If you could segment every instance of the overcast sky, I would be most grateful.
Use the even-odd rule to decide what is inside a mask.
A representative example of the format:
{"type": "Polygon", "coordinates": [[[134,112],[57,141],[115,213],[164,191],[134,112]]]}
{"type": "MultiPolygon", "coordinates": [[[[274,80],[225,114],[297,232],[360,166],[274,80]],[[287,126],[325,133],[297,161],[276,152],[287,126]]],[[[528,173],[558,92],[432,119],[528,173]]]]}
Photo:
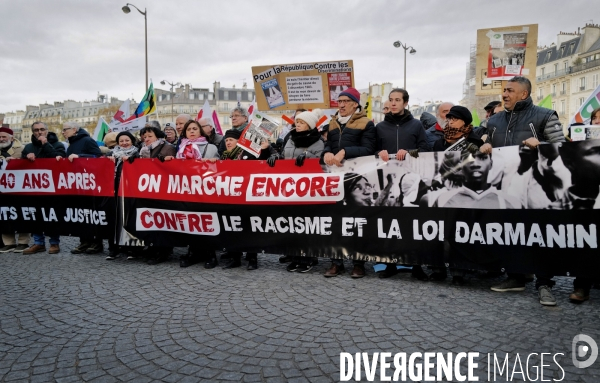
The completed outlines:
{"type": "MultiPolygon", "coordinates": [[[[427,100],[445,100],[457,102],[461,99],[470,43],[476,43],[476,29],[534,23],[539,24],[538,46],[555,42],[558,31],[575,31],[595,16],[600,20],[597,0],[561,2],[557,1],[506,0],[499,2],[467,0],[429,1],[279,0],[232,1],[228,0],[135,0],[135,5],[148,11],[149,76],[158,88],[168,89],[158,83],[162,80],[191,84],[195,87],[212,87],[213,81],[220,81],[222,86],[241,86],[244,79],[252,86],[251,66],[350,59],[354,60],[356,88],[367,88],[370,83],[392,82],[395,86],[403,86],[403,50],[394,48],[392,42],[399,40],[413,46],[418,52],[407,57],[407,89],[410,94],[410,104],[422,103],[427,100]]],[[[95,99],[98,93],[122,99],[134,97],[138,102],[145,92],[144,53],[144,18],[134,8],[130,14],[124,14],[121,8],[127,1],[113,0],[0,0],[0,112],[16,111],[30,105],[72,99],[78,101],[95,99]]]]}

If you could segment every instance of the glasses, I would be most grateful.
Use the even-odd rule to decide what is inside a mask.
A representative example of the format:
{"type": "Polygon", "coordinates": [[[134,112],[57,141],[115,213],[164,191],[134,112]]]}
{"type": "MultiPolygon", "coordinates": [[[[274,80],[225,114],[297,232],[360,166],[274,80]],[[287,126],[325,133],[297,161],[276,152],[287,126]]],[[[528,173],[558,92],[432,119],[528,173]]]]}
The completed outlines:
{"type": "Polygon", "coordinates": [[[34,129],[32,130],[34,133],[43,132],[44,132],[48,129],[42,128],[38,128],[40,129],[34,129]]]}
{"type": "Polygon", "coordinates": [[[76,129],[74,128],[64,128],[63,127],[62,132],[64,132],[70,129],[76,129]]]}
{"type": "Polygon", "coordinates": [[[347,99],[349,100],[343,99],[339,99],[337,100],[338,104],[346,104],[350,102],[354,102],[353,100],[347,99]]]}
{"type": "Polygon", "coordinates": [[[201,128],[207,127],[211,127],[211,125],[207,125],[209,124],[205,125],[200,125],[201,128]]]}
{"type": "Polygon", "coordinates": [[[231,115],[230,117],[231,119],[236,118],[242,117],[242,116],[238,114],[239,115],[231,115]]]}

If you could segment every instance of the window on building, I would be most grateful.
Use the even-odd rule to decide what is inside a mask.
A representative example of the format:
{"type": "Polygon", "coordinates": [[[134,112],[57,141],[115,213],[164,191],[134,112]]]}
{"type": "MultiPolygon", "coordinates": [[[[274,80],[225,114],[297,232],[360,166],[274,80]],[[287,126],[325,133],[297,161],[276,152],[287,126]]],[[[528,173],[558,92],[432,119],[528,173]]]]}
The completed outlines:
{"type": "Polygon", "coordinates": [[[583,104],[585,99],[582,97],[578,99],[578,107],[581,107],[583,104]]]}
{"type": "Polygon", "coordinates": [[[190,93],[189,95],[189,99],[192,100],[196,99],[195,98],[195,93],[190,93]]]}
{"type": "Polygon", "coordinates": [[[554,102],[552,102],[552,109],[555,110],[556,110],[556,103],[554,102]]]}
{"type": "Polygon", "coordinates": [[[223,99],[225,100],[229,100],[229,93],[228,91],[224,91],[223,94],[223,99]]]}
{"type": "Polygon", "coordinates": [[[541,98],[539,99],[543,98],[543,90],[541,86],[538,90],[538,98],[541,98]]]}
{"type": "Polygon", "coordinates": [[[224,123],[225,125],[229,125],[230,123],[230,121],[229,116],[225,116],[224,119],[224,123]]]}
{"type": "Polygon", "coordinates": [[[554,72],[556,76],[558,72],[558,63],[555,63],[554,66],[554,72]]]}
{"type": "Polygon", "coordinates": [[[544,76],[545,74],[545,69],[543,66],[541,69],[541,76],[544,76]]]}
{"type": "Polygon", "coordinates": [[[565,100],[561,100],[560,113],[561,115],[565,115],[566,113],[566,102],[565,100]]]}
{"type": "Polygon", "coordinates": [[[598,87],[599,81],[599,76],[598,74],[594,74],[593,76],[592,74],[592,89],[596,89],[598,87]]]}
{"type": "Polygon", "coordinates": [[[199,93],[198,96],[198,100],[204,100],[204,93],[199,93]]]}
{"type": "Polygon", "coordinates": [[[229,105],[228,103],[224,103],[223,106],[223,110],[225,111],[229,111],[229,105]]]}
{"type": "Polygon", "coordinates": [[[568,70],[568,61],[564,61],[563,63],[565,72],[569,71],[568,70]]]}
{"type": "Polygon", "coordinates": [[[561,46],[560,51],[560,57],[564,57],[565,46],[563,46],[565,45],[561,46]]]}
{"type": "Polygon", "coordinates": [[[565,92],[566,94],[566,82],[562,82],[562,89],[561,89],[564,95],[565,92]]]}
{"type": "Polygon", "coordinates": [[[236,100],[241,101],[242,99],[242,92],[240,91],[235,92],[237,93],[236,96],[237,97],[236,100]]]}
{"type": "Polygon", "coordinates": [[[209,93],[208,95],[208,99],[209,101],[214,99],[214,95],[213,93],[209,93]]]}
{"type": "Polygon", "coordinates": [[[556,95],[556,84],[553,84],[552,87],[552,94],[555,95],[556,95]]]}
{"type": "Polygon", "coordinates": [[[581,77],[579,82],[580,90],[585,90],[586,88],[586,77],[581,77]]]}

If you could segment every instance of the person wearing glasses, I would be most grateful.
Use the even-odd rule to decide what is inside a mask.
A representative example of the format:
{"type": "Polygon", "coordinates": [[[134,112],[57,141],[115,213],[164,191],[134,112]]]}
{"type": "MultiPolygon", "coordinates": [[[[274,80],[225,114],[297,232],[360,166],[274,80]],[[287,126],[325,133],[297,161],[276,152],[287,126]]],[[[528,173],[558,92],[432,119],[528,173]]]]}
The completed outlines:
{"type": "Polygon", "coordinates": [[[223,136],[217,133],[214,127],[214,123],[212,118],[201,118],[199,121],[201,128],[205,135],[208,139],[208,143],[214,145],[218,148],[220,144],[223,139],[223,136]]]}
{"type": "MultiPolygon", "coordinates": [[[[230,114],[232,129],[241,132],[247,127],[249,118],[249,114],[247,109],[242,107],[237,107],[232,110],[231,116],[230,114]]],[[[225,140],[223,139],[218,147],[220,157],[226,150],[225,140]]]]}
{"type": "Polygon", "coordinates": [[[172,145],[176,146],[178,142],[178,135],[173,123],[166,123],[164,128],[163,131],[165,134],[165,141],[171,144],[172,145]]]}
{"type": "MultiPolygon", "coordinates": [[[[353,86],[339,93],[338,100],[338,112],[332,118],[330,122],[324,129],[328,131],[328,137],[323,151],[322,160],[326,165],[341,167],[344,160],[362,156],[374,155],[376,147],[376,130],[373,122],[367,116],[360,105],[360,94],[353,86]]],[[[342,259],[332,259],[331,266],[323,276],[327,277],[335,277],[345,271],[342,259]]],[[[365,276],[364,261],[354,260],[351,278],[361,278],[365,276]]]]}
{"type": "MultiPolygon", "coordinates": [[[[96,141],[92,138],[86,130],[81,128],[76,122],[64,122],[62,131],[63,135],[69,142],[69,146],[66,153],[68,160],[72,162],[75,158],[94,158],[101,157],[102,153],[96,141]]],[[[76,254],[86,253],[91,254],[99,253],[103,251],[103,244],[101,238],[80,237],[80,244],[75,248],[71,250],[71,253],[76,254]]],[[[62,159],[58,155],[57,160],[62,159]]]]}
{"type": "MultiPolygon", "coordinates": [[[[31,127],[32,133],[31,142],[24,147],[20,157],[26,159],[33,162],[38,158],[45,158],[66,157],[64,145],[59,141],[57,136],[54,132],[49,132],[47,125],[38,121],[33,123],[31,127]]],[[[34,245],[24,250],[22,254],[34,254],[46,251],[44,234],[39,234],[33,233],[34,245]]],[[[49,254],[56,254],[60,252],[59,244],[60,240],[58,235],[50,235],[49,244],[50,242],[49,254]]]]}

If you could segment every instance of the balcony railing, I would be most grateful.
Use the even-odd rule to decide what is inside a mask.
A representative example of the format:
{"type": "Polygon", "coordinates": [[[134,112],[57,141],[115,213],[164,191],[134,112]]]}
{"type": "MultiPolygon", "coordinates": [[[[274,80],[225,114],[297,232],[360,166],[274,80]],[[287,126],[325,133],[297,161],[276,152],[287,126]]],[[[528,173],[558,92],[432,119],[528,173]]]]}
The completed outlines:
{"type": "Polygon", "coordinates": [[[538,95],[537,98],[538,101],[543,99],[545,97],[541,95],[538,95]]]}
{"type": "Polygon", "coordinates": [[[600,66],[600,60],[592,60],[594,61],[589,61],[589,62],[578,65],[572,67],[572,73],[573,73],[600,66]]]}
{"type": "Polygon", "coordinates": [[[584,86],[580,86],[579,89],[581,91],[583,91],[587,88],[584,86]]]}
{"type": "Polygon", "coordinates": [[[561,96],[566,94],[566,91],[565,90],[561,90],[560,93],[561,96]]]}
{"type": "Polygon", "coordinates": [[[566,70],[564,69],[547,73],[544,74],[536,77],[536,81],[538,82],[547,80],[553,78],[563,76],[567,74],[571,73],[571,68],[570,68],[566,70]]]}

